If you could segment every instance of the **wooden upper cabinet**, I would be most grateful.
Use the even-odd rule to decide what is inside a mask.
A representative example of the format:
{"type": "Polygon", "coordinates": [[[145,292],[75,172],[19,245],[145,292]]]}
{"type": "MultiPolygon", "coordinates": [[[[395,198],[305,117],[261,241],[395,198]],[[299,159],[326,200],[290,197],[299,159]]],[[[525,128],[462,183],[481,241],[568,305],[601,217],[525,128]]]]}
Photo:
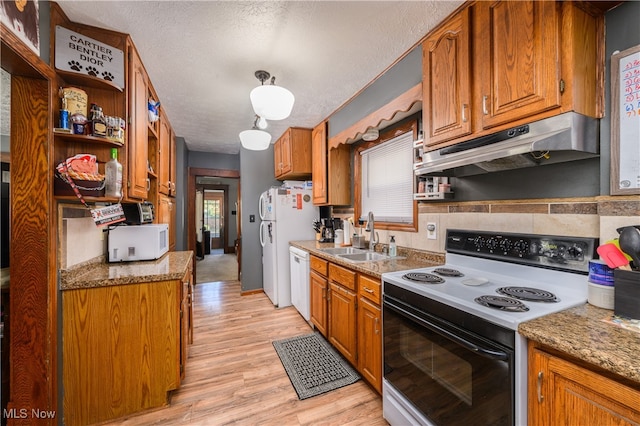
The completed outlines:
{"type": "Polygon", "coordinates": [[[343,144],[331,149],[328,148],[327,122],[322,122],[312,130],[312,171],[313,201],[315,205],[351,205],[351,188],[350,149],[349,145],[343,144]]]}
{"type": "Polygon", "coordinates": [[[159,138],[159,154],[158,177],[158,189],[160,193],[171,196],[176,196],[176,157],[175,134],[167,117],[163,110],[161,110],[158,140],[159,138]]]}
{"type": "Polygon", "coordinates": [[[585,10],[579,2],[524,1],[477,1],[458,12],[427,36],[423,43],[423,113],[425,149],[431,150],[454,144],[569,111],[573,111],[595,118],[602,118],[604,109],[604,16],[585,10]]]}
{"type": "Polygon", "coordinates": [[[293,127],[286,130],[282,136],[274,143],[274,161],[275,177],[280,180],[291,179],[304,179],[309,177],[312,173],[311,166],[311,129],[293,127]]]}
{"type": "Polygon", "coordinates": [[[510,122],[560,106],[560,81],[559,54],[560,32],[560,5],[553,1],[520,1],[479,2],[474,6],[476,17],[475,50],[479,92],[478,98],[483,129],[510,122]]]}
{"type": "Polygon", "coordinates": [[[148,105],[149,83],[147,74],[135,48],[131,43],[129,49],[129,82],[128,86],[129,96],[129,108],[130,112],[128,134],[128,159],[127,196],[133,198],[146,199],[148,195],[148,170],[147,166],[148,156],[148,105]]]}
{"type": "Polygon", "coordinates": [[[323,121],[312,130],[312,191],[314,204],[324,204],[328,202],[327,183],[327,123],[323,121]]]}
{"type": "Polygon", "coordinates": [[[469,8],[458,13],[432,34],[423,43],[423,73],[425,77],[423,87],[423,98],[425,145],[437,144],[450,139],[464,136],[472,132],[471,119],[471,95],[470,37],[469,8]]]}

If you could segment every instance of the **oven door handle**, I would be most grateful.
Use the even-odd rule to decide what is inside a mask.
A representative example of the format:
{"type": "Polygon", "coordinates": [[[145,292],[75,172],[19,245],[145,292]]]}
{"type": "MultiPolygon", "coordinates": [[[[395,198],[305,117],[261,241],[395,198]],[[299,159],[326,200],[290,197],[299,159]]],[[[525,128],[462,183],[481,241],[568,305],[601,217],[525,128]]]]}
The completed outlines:
{"type": "Polygon", "coordinates": [[[396,311],[396,312],[417,322],[437,333],[486,358],[507,361],[511,355],[502,351],[497,351],[481,347],[474,343],[447,330],[438,325],[428,321],[412,313],[407,311],[396,305],[387,299],[384,305],[396,311]]]}

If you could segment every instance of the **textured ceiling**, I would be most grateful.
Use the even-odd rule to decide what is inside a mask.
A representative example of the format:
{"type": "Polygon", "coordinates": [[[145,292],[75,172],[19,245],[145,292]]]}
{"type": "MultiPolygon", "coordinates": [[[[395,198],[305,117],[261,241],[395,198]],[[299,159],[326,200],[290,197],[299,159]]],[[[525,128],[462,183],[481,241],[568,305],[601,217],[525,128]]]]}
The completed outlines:
{"type": "Polygon", "coordinates": [[[276,83],[292,91],[297,98],[291,116],[283,121],[271,121],[267,129],[275,141],[289,126],[312,127],[328,116],[392,64],[459,5],[461,1],[295,1],[242,2],[238,1],[63,1],[58,2],[70,20],[130,34],[136,45],[155,89],[177,135],[184,138],[189,150],[234,154],[240,151],[239,132],[252,127],[254,115],[249,98],[250,89],[260,84],[254,75],[255,70],[264,69],[276,77],[276,83]]]}

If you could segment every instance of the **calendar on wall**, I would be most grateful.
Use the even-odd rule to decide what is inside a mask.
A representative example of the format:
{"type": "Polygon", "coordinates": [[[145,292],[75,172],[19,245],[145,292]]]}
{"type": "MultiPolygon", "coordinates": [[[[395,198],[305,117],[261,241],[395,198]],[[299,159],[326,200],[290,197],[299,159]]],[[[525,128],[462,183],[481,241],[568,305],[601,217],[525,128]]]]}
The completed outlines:
{"type": "Polygon", "coordinates": [[[611,58],[612,101],[611,144],[611,172],[610,191],[612,195],[640,194],[640,44],[621,52],[614,53],[611,58]]]}

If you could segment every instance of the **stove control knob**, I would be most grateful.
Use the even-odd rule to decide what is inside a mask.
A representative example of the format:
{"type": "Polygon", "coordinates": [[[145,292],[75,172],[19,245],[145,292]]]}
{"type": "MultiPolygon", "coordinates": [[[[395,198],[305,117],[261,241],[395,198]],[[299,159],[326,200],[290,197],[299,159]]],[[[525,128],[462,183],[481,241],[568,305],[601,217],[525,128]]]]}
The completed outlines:
{"type": "Polygon", "coordinates": [[[522,257],[528,254],[529,246],[529,244],[525,241],[521,239],[514,243],[514,247],[513,248],[515,253],[520,257],[522,257]]]}
{"type": "Polygon", "coordinates": [[[485,243],[485,238],[480,236],[479,236],[474,239],[474,244],[476,248],[477,251],[479,251],[484,247],[485,243]]]}
{"type": "Polygon", "coordinates": [[[492,237],[486,243],[487,248],[491,251],[495,250],[498,245],[498,242],[496,238],[492,237]]]}
{"type": "Polygon", "coordinates": [[[513,246],[513,244],[511,240],[507,239],[502,239],[499,244],[500,248],[504,253],[504,254],[508,254],[511,250],[513,246]]]}
{"type": "Polygon", "coordinates": [[[570,257],[570,259],[579,260],[583,260],[583,252],[582,248],[575,245],[571,246],[573,247],[568,248],[567,252],[570,257]]]}

